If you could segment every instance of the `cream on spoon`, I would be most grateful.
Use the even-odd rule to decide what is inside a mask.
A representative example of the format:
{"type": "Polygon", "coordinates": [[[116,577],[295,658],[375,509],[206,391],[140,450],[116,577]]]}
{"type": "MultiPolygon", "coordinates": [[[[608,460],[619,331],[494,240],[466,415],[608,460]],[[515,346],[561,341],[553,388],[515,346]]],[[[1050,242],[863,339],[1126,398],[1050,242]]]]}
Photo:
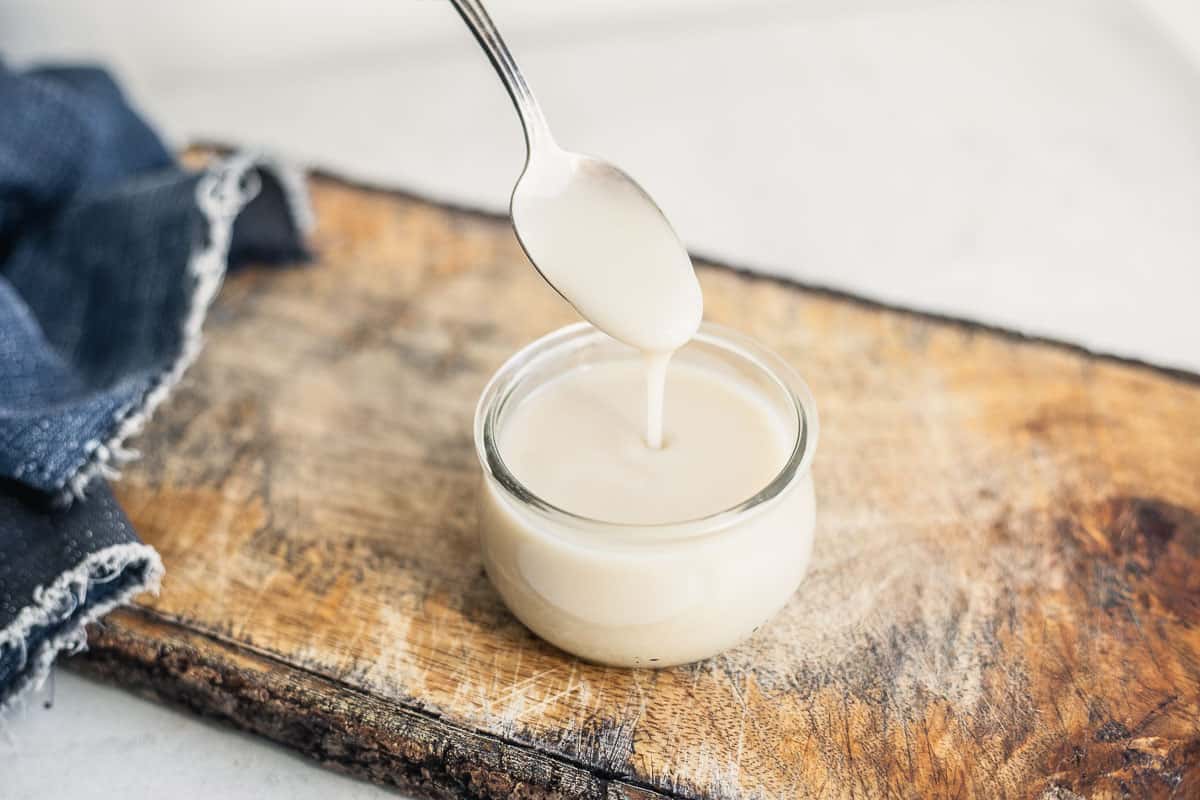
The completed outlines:
{"type": "Polygon", "coordinates": [[[694,337],[702,318],[703,300],[688,253],[658,206],[632,178],[608,162],[564,150],[554,142],[538,104],[482,4],[476,0],[451,0],[487,54],[514,101],[525,131],[527,154],[526,166],[512,193],[510,212],[517,236],[528,257],[548,283],[598,329],[642,351],[647,365],[647,444],[656,449],[662,446],[662,406],[667,364],[673,352],[694,337]]]}

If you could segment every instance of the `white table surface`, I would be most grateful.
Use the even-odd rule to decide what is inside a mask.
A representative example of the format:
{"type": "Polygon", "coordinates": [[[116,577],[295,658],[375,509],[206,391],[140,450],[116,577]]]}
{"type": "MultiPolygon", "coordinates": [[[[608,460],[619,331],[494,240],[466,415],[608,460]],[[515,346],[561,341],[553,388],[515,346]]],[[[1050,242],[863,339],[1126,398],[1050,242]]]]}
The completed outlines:
{"type": "MultiPolygon", "coordinates": [[[[491,5],[564,145],[610,157],[640,178],[694,249],[746,265],[903,304],[978,319],[1161,363],[1200,371],[1200,6],[1189,0],[622,0],[567,4],[541,0],[492,0],[491,5]]],[[[486,61],[442,0],[303,0],[282,16],[266,1],[172,4],[111,0],[100,7],[86,0],[10,0],[0,11],[0,50],[16,61],[57,56],[97,56],[116,66],[138,103],[179,143],[199,137],[260,145],[351,176],[501,210],[524,156],[516,119],[486,61]]],[[[0,761],[4,797],[198,795],[201,788],[217,797],[359,797],[380,791],[320,770],[276,747],[59,671],[53,710],[36,703],[4,722],[0,761]]]]}

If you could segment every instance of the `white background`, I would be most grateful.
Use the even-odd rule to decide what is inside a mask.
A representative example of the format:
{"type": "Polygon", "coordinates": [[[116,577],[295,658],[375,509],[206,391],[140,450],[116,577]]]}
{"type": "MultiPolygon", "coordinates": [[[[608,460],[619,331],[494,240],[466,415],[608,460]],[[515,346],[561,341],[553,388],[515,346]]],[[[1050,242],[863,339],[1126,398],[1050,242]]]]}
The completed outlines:
{"type": "MultiPolygon", "coordinates": [[[[1200,5],[1193,0],[615,0],[599,1],[491,0],[491,8],[564,146],[608,156],[639,178],[669,214],[690,247],[742,264],[925,309],[972,317],[1171,365],[1200,370],[1200,5]]],[[[270,147],[300,161],[470,204],[501,210],[522,163],[523,146],[515,115],[489,65],[444,0],[138,2],[134,0],[10,0],[0,7],[0,52],[16,63],[51,57],[93,57],[113,65],[142,109],[178,144],[198,137],[270,147]]],[[[60,673],[54,710],[35,704],[6,723],[11,742],[0,744],[5,797],[177,794],[252,797],[352,797],[377,791],[315,769],[279,749],[60,673]]]]}

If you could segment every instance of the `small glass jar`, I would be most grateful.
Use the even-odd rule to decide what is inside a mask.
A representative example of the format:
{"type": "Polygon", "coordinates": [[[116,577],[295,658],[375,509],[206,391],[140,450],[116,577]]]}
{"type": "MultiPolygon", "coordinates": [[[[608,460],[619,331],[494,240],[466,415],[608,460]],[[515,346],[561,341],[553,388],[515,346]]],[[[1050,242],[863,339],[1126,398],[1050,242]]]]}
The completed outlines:
{"type": "Polygon", "coordinates": [[[735,506],[701,518],[651,525],[631,525],[584,517],[545,502],[528,489],[507,468],[498,444],[508,413],[544,383],[576,367],[617,359],[641,359],[640,354],[582,322],[553,332],[522,349],[498,370],[482,394],[475,416],[474,437],[483,472],[479,506],[479,533],[485,567],[492,583],[515,616],[543,639],[589,661],[624,667],[661,667],[701,660],[740,643],[784,606],[803,578],[810,560],[815,522],[815,502],[811,470],[818,434],[816,406],[808,387],[783,360],[743,335],[705,323],[693,340],[674,355],[672,363],[692,362],[751,388],[781,416],[794,439],[788,460],[773,480],[735,506]]]}

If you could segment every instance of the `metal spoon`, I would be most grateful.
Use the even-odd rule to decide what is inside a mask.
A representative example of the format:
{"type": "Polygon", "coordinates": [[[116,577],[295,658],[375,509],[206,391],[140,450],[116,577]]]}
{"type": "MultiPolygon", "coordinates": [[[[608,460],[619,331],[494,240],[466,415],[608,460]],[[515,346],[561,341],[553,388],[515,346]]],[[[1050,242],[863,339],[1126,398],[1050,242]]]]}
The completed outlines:
{"type": "Polygon", "coordinates": [[[509,210],[520,245],[543,278],[596,327],[643,351],[670,352],[686,343],[698,329],[702,311],[702,295],[687,251],[658,206],[632,178],[608,162],[562,149],[553,139],[542,112],[513,57],[480,0],[450,0],[489,57],[512,99],[524,128],[527,151],[526,165],[513,191],[509,210]]]}

